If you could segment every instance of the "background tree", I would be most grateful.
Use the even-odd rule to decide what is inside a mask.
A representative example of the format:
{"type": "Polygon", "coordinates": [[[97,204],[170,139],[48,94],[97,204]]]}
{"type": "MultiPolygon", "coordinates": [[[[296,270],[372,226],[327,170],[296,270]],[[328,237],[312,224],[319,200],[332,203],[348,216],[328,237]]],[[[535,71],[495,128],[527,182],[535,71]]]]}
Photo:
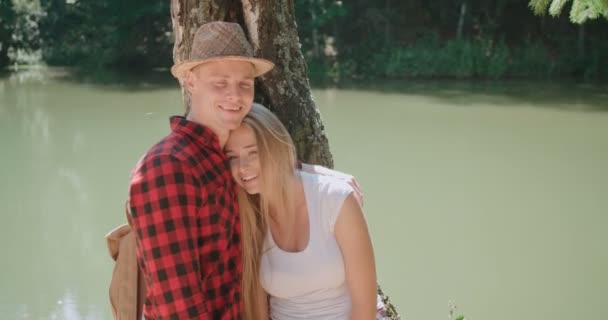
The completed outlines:
{"type": "Polygon", "coordinates": [[[96,70],[111,68],[143,69],[165,65],[171,56],[171,27],[168,2],[163,0],[148,0],[122,1],[112,0],[86,1],[40,0],[46,14],[40,22],[44,61],[52,65],[75,65],[96,70]]]}
{"type": "Polygon", "coordinates": [[[41,40],[39,28],[39,21],[45,15],[38,0],[0,0],[0,66],[8,64],[7,57],[12,63],[25,64],[30,64],[40,61],[40,46],[41,40]]]}
{"type": "MultiPolygon", "coordinates": [[[[606,15],[607,0],[446,0],[442,1],[398,0],[292,0],[302,54],[307,62],[309,78],[317,85],[340,84],[364,80],[368,84],[389,79],[450,78],[509,78],[532,79],[561,78],[608,79],[608,46],[607,19],[589,19],[606,15]],[[588,19],[584,26],[573,25],[566,15],[552,17],[535,15],[531,7],[540,12],[569,11],[575,16],[588,19]]],[[[98,0],[94,1],[60,0],[0,0],[0,66],[15,63],[31,63],[25,53],[32,52],[46,64],[82,68],[87,75],[113,69],[135,75],[134,71],[169,67],[173,44],[170,2],[165,0],[98,0]]],[[[227,0],[227,4],[214,5],[219,8],[240,2],[236,0],[227,0]]],[[[253,8],[257,1],[251,1],[253,8]]]]}
{"type": "Polygon", "coordinates": [[[575,23],[583,23],[588,20],[595,19],[601,16],[608,19],[608,1],[604,0],[530,0],[530,6],[536,14],[544,14],[548,11],[551,16],[559,16],[566,5],[571,2],[572,4],[570,12],[570,20],[575,23]]]}
{"type": "Polygon", "coordinates": [[[13,31],[15,24],[15,20],[16,16],[13,8],[11,0],[0,0],[0,68],[1,68],[9,64],[10,62],[8,54],[8,50],[12,44],[12,37],[13,31]]]}

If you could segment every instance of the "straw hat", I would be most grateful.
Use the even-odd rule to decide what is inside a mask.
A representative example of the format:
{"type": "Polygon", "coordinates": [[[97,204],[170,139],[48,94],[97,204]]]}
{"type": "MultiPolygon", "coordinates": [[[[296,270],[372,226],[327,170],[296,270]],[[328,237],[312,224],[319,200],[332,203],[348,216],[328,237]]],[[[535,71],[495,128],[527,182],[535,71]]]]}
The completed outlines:
{"type": "Polygon", "coordinates": [[[203,63],[221,60],[244,61],[252,63],[255,69],[254,74],[255,77],[261,76],[273,68],[274,64],[270,61],[253,57],[253,50],[246,38],[239,24],[226,22],[217,21],[208,23],[199,27],[195,34],[189,57],[189,59],[182,61],[173,65],[171,69],[173,76],[179,79],[183,79],[188,71],[203,63]]]}

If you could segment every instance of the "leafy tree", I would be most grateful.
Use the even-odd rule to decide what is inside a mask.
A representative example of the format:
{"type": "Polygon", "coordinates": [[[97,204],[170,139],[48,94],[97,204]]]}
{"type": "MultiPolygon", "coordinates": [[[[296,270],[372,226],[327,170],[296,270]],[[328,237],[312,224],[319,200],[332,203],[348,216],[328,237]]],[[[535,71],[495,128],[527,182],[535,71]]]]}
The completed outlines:
{"type": "Polygon", "coordinates": [[[532,8],[535,13],[539,15],[544,14],[548,11],[551,16],[559,16],[567,3],[572,2],[572,6],[570,12],[570,20],[575,23],[583,23],[588,20],[595,19],[601,16],[608,19],[608,0],[530,0],[529,6],[532,8]]]}
{"type": "Polygon", "coordinates": [[[15,23],[16,16],[13,8],[11,0],[0,0],[0,68],[1,68],[9,64],[8,50],[12,43],[12,36],[15,23]]]}
{"type": "Polygon", "coordinates": [[[171,25],[168,2],[163,0],[148,1],[140,0],[132,1],[110,0],[87,1],[41,0],[47,14],[41,22],[43,32],[41,36],[44,44],[44,59],[51,64],[64,65],[81,65],[95,68],[122,67],[126,66],[132,68],[165,65],[171,56],[171,25]]]}
{"type": "Polygon", "coordinates": [[[40,41],[39,30],[39,21],[44,14],[38,0],[0,0],[0,66],[6,66],[10,61],[21,63],[33,63],[38,62],[39,58],[40,41]]]}

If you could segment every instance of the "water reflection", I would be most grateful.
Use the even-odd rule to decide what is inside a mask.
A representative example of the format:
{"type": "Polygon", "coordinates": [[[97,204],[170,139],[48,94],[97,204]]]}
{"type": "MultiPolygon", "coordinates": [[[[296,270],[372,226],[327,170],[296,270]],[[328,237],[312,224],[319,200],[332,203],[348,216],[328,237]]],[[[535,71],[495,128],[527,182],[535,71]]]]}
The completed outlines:
{"type": "MultiPolygon", "coordinates": [[[[1,117],[8,111],[6,111],[8,106],[7,105],[4,101],[0,101],[3,103],[0,103],[0,117],[1,117]]],[[[4,97],[6,93],[5,92],[5,86],[6,86],[4,82],[0,80],[0,97],[4,97]]]]}
{"type": "Polygon", "coordinates": [[[42,83],[50,79],[66,75],[66,73],[63,69],[53,68],[46,68],[42,66],[34,66],[14,72],[10,73],[9,77],[9,81],[14,84],[20,85],[23,84],[42,83]]]}
{"type": "Polygon", "coordinates": [[[72,84],[80,84],[85,83],[99,87],[105,90],[129,92],[138,91],[150,91],[162,89],[169,89],[174,90],[178,87],[178,83],[167,68],[159,68],[152,70],[126,73],[108,70],[92,73],[87,70],[76,70],[60,78],[64,82],[72,84]]]}
{"type": "Polygon", "coordinates": [[[103,319],[102,314],[94,305],[87,305],[76,299],[76,295],[70,291],[66,291],[62,299],[57,301],[55,310],[51,311],[47,318],[54,320],[92,320],[103,319]]]}
{"type": "Polygon", "coordinates": [[[103,312],[100,312],[99,308],[93,304],[88,304],[78,300],[77,295],[68,289],[61,295],[50,297],[47,296],[38,298],[40,302],[40,298],[48,300],[41,304],[19,304],[14,306],[14,311],[9,313],[3,313],[3,319],[26,320],[99,320],[106,319],[103,312]]]}
{"type": "Polygon", "coordinates": [[[0,237],[6,257],[12,257],[3,263],[3,271],[0,278],[2,284],[0,305],[8,306],[9,312],[0,316],[12,315],[17,319],[106,319],[103,302],[107,300],[107,292],[90,285],[100,276],[108,278],[108,264],[103,246],[103,236],[97,228],[99,215],[98,206],[104,185],[96,188],[90,183],[92,168],[99,165],[91,160],[91,146],[87,146],[88,134],[80,123],[89,117],[79,104],[67,105],[76,96],[39,73],[31,72],[11,76],[8,80],[2,82],[2,95],[0,99],[3,115],[0,119],[0,132],[5,153],[0,161],[0,172],[3,179],[0,189],[0,202],[6,206],[3,210],[5,220],[0,237]],[[97,193],[99,197],[91,197],[92,192],[97,193]]]}
{"type": "Polygon", "coordinates": [[[351,90],[361,92],[378,92],[388,94],[405,94],[409,96],[420,96],[437,99],[437,103],[458,106],[484,105],[495,106],[505,106],[509,107],[521,105],[527,105],[535,107],[552,108],[573,111],[602,112],[608,111],[608,85],[604,83],[583,83],[571,81],[532,81],[518,80],[496,81],[441,81],[428,80],[424,81],[388,81],[360,84],[344,84],[341,89],[351,90]]]}

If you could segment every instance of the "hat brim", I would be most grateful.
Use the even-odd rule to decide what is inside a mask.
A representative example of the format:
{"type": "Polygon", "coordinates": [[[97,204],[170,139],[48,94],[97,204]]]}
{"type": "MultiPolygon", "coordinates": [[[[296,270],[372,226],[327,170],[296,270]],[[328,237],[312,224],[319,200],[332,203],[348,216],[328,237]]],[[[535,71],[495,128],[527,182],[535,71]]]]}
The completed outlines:
{"type": "Polygon", "coordinates": [[[172,66],[171,71],[172,75],[176,78],[181,80],[188,74],[186,73],[199,65],[210,62],[227,60],[232,61],[239,61],[250,62],[254,67],[254,77],[258,77],[264,74],[273,69],[274,65],[271,61],[263,59],[255,58],[251,58],[239,56],[223,56],[217,57],[204,59],[180,62],[172,66]]]}

